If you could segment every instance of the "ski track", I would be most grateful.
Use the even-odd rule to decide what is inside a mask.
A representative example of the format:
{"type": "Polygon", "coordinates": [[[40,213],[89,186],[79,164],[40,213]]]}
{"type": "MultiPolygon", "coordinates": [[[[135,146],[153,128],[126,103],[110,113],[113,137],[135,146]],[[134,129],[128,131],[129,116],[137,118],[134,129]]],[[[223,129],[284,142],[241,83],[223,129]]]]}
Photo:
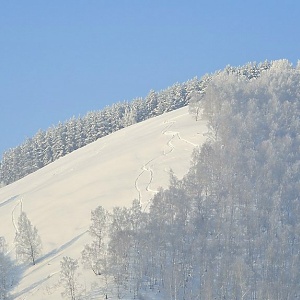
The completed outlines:
{"type": "MultiPolygon", "coordinates": [[[[20,202],[18,202],[14,207],[11,214],[12,220],[12,222],[16,235],[18,231],[18,228],[15,221],[14,214],[15,209],[19,206],[20,202]]],[[[9,253],[11,253],[15,248],[14,242],[12,242],[11,247],[10,251],[9,249],[8,252],[9,253]]]]}
{"type": "Polygon", "coordinates": [[[20,212],[24,211],[23,210],[23,199],[20,199],[18,203],[15,206],[12,211],[12,222],[16,233],[18,233],[18,227],[15,221],[14,214],[15,209],[20,205],[21,207],[20,212]]]}
{"type": "Polygon", "coordinates": [[[138,194],[138,199],[143,206],[145,211],[150,202],[150,200],[146,202],[148,203],[142,201],[142,191],[138,184],[139,180],[144,173],[147,172],[149,173],[149,181],[146,187],[145,186],[145,191],[154,194],[158,193],[158,191],[156,190],[151,189],[150,186],[153,181],[154,176],[154,172],[152,168],[155,164],[149,164],[156,160],[162,157],[163,156],[167,156],[175,150],[175,146],[171,143],[176,137],[181,141],[188,144],[193,146],[194,147],[198,146],[198,145],[187,140],[181,137],[180,133],[176,131],[171,131],[172,126],[177,122],[173,119],[176,119],[188,114],[189,113],[186,113],[173,118],[169,120],[164,121],[164,124],[168,124],[167,125],[161,132],[161,134],[167,136],[171,136],[171,138],[167,141],[166,145],[169,149],[167,152],[164,148],[162,155],[159,155],[153,158],[143,165],[141,168],[142,171],[140,172],[135,181],[135,188],[138,194]]]}
{"type": "Polygon", "coordinates": [[[147,168],[145,168],[145,172],[146,171],[150,173],[150,180],[146,188],[146,191],[156,194],[154,193],[158,193],[158,191],[156,190],[154,190],[150,188],[150,184],[152,183],[153,179],[153,171],[150,166],[147,168]]]}
{"type": "Polygon", "coordinates": [[[152,192],[155,193],[158,191],[151,190],[150,187],[151,184],[153,179],[153,171],[150,167],[147,166],[153,161],[160,157],[160,155],[156,157],[150,160],[145,164],[141,167],[142,172],[138,175],[135,181],[135,189],[137,190],[138,194],[138,199],[142,204],[141,199],[142,201],[142,194],[141,190],[138,185],[138,182],[140,178],[145,172],[149,172],[150,174],[150,178],[149,182],[146,187],[146,191],[152,192]]]}

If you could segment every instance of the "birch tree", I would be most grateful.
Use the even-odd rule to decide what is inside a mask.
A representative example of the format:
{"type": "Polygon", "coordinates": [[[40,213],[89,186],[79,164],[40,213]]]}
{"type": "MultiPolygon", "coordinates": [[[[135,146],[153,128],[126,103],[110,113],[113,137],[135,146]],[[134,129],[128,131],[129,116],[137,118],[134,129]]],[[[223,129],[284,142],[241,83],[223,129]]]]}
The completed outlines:
{"type": "Polygon", "coordinates": [[[78,261],[69,257],[63,257],[63,259],[60,263],[61,267],[60,276],[60,281],[64,289],[63,293],[62,291],[62,296],[68,298],[72,300],[76,300],[79,299],[80,290],[80,286],[77,279],[77,269],[79,268],[78,261]]]}
{"type": "Polygon", "coordinates": [[[82,253],[82,258],[85,268],[89,268],[93,271],[95,275],[100,275],[105,273],[106,265],[106,246],[104,242],[104,239],[106,235],[108,215],[106,211],[102,206],[98,206],[96,209],[91,212],[91,224],[89,230],[89,232],[93,240],[92,244],[86,244],[82,253]]]}

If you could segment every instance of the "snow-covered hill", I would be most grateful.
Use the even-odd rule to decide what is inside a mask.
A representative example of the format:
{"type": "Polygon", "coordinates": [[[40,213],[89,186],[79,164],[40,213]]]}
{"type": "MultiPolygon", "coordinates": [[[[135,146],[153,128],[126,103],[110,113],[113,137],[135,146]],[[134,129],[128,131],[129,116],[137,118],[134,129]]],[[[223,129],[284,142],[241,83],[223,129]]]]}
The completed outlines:
{"type": "MultiPolygon", "coordinates": [[[[188,113],[188,107],[183,108],[123,129],[99,140],[66,156],[36,172],[0,190],[0,235],[5,237],[13,258],[15,252],[13,243],[19,214],[23,210],[38,230],[43,243],[43,255],[38,261],[37,266],[26,266],[19,270],[21,279],[18,285],[12,292],[14,299],[61,299],[61,288],[58,283],[59,278],[60,262],[63,256],[70,256],[74,258],[79,258],[84,245],[91,241],[87,232],[90,222],[90,211],[100,205],[109,210],[116,206],[130,206],[133,199],[140,199],[145,209],[151,197],[160,186],[164,187],[168,185],[170,167],[178,177],[182,177],[188,170],[191,154],[194,147],[205,142],[206,121],[195,121],[188,113]]],[[[82,270],[81,281],[85,283],[87,290],[95,279],[90,272],[82,270]]]]}

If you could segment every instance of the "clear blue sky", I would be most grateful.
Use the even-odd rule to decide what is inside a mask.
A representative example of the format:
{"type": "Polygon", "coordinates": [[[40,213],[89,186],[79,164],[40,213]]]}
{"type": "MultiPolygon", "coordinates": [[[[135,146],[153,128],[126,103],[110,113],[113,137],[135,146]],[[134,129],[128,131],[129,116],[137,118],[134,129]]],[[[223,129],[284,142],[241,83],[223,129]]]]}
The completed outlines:
{"type": "Polygon", "coordinates": [[[18,145],[41,129],[46,129],[52,125],[92,110],[98,110],[111,103],[146,96],[151,89],[160,90],[173,84],[222,69],[228,64],[236,66],[252,61],[258,62],[286,58],[295,64],[300,57],[300,0],[270,1],[249,1],[153,0],[116,0],[112,1],[92,0],[7,1],[2,0],[0,4],[0,145],[0,157],[4,150],[18,145]]]}

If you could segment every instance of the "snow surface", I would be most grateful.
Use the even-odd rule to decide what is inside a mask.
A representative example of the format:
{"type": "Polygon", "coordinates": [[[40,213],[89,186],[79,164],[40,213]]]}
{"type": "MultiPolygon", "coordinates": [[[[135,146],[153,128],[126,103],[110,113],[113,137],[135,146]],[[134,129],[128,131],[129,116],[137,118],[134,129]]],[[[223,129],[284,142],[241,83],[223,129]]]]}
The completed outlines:
{"type": "MultiPolygon", "coordinates": [[[[39,259],[36,266],[27,265],[20,267],[20,282],[12,292],[14,299],[61,299],[62,289],[59,285],[60,262],[63,256],[69,256],[80,259],[84,245],[91,242],[88,232],[91,211],[100,205],[109,210],[116,206],[130,206],[133,199],[140,199],[145,209],[149,201],[158,188],[168,186],[170,167],[180,179],[188,171],[191,155],[194,147],[203,143],[207,131],[206,122],[202,120],[197,122],[188,114],[188,107],[180,109],[123,129],[84,147],[64,157],[12,184],[0,189],[0,235],[5,237],[12,257],[15,257],[14,239],[18,218],[21,210],[25,211],[32,224],[37,228],[43,244],[43,256],[39,259]]],[[[87,290],[91,290],[91,285],[98,280],[90,271],[81,269],[80,283],[84,283],[87,290]]],[[[102,299],[102,296],[97,295],[92,299],[102,299]]]]}

